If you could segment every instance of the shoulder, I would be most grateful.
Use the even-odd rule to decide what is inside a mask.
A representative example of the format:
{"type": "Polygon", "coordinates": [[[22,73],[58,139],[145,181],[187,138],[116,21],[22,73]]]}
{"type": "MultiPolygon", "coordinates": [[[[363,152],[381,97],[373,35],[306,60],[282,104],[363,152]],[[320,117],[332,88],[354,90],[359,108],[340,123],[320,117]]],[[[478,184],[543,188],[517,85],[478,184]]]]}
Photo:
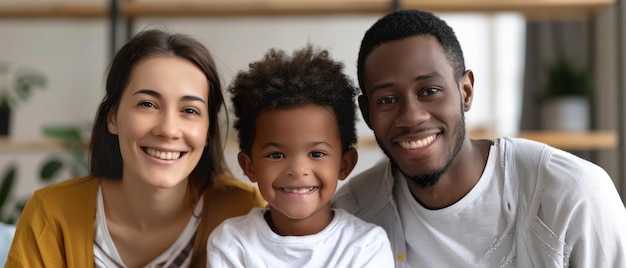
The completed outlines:
{"type": "Polygon", "coordinates": [[[340,208],[332,209],[335,211],[335,215],[338,219],[343,233],[352,233],[353,237],[358,238],[369,240],[376,240],[381,239],[388,240],[387,235],[383,228],[373,223],[368,222],[361,219],[355,216],[340,208]]]}
{"type": "Polygon", "coordinates": [[[51,212],[50,210],[57,212],[67,211],[69,213],[76,213],[77,209],[81,209],[92,205],[95,210],[95,201],[99,184],[99,179],[89,176],[85,176],[71,179],[44,187],[35,191],[28,203],[32,206],[40,207],[45,205],[46,212],[51,212]]]}
{"type": "Polygon", "coordinates": [[[91,176],[84,176],[70,179],[54,184],[44,187],[36,191],[34,195],[40,196],[51,197],[63,197],[68,198],[64,195],[71,194],[88,195],[92,192],[96,192],[99,185],[99,179],[95,178],[91,176]]]}
{"type": "Polygon", "coordinates": [[[235,200],[239,203],[248,204],[255,207],[261,207],[265,206],[265,202],[259,192],[256,186],[228,175],[222,175],[214,180],[214,184],[209,188],[207,190],[211,198],[215,198],[225,200],[235,200]]]}
{"type": "Polygon", "coordinates": [[[261,232],[259,229],[262,225],[264,209],[258,208],[254,208],[250,210],[248,214],[234,217],[226,219],[217,226],[211,233],[208,239],[208,247],[210,248],[233,247],[241,244],[241,241],[247,240],[261,232]]]}
{"type": "Polygon", "coordinates": [[[230,236],[235,235],[241,233],[248,233],[250,229],[254,229],[259,225],[260,221],[264,221],[263,216],[263,212],[266,209],[258,208],[252,208],[247,214],[226,219],[218,227],[217,226],[211,235],[212,236],[220,234],[218,233],[227,234],[230,236]]]}
{"type": "Polygon", "coordinates": [[[85,247],[93,244],[93,224],[95,215],[97,191],[99,179],[90,176],[71,179],[39,189],[34,193],[24,207],[17,224],[14,241],[9,259],[16,262],[24,261],[24,264],[29,263],[37,266],[47,258],[53,257],[47,260],[57,263],[67,257],[79,263],[86,258],[89,259],[90,249],[85,247]],[[72,252],[77,254],[65,256],[63,252],[72,252]],[[38,250],[38,254],[33,255],[34,250],[38,250]]]}
{"type": "Polygon", "coordinates": [[[257,188],[252,184],[243,181],[228,175],[223,175],[216,178],[212,186],[212,190],[218,192],[233,193],[237,193],[251,195],[256,195],[258,192],[257,188]]]}
{"type": "Polygon", "coordinates": [[[608,201],[619,199],[614,183],[606,171],[594,163],[570,153],[541,143],[520,139],[509,139],[511,145],[507,161],[511,161],[509,174],[516,177],[520,192],[526,196],[527,201],[540,202],[545,209],[554,206],[554,209],[564,209],[576,207],[580,209],[587,207],[591,208],[599,206],[611,206],[617,201],[608,201]]]}
{"type": "Polygon", "coordinates": [[[339,189],[339,192],[346,191],[354,192],[358,193],[364,191],[370,190],[372,185],[376,184],[380,184],[382,182],[381,178],[385,177],[389,172],[388,165],[389,167],[389,162],[387,158],[384,158],[376,163],[371,167],[349,179],[349,181],[343,186],[339,189]]]}
{"type": "Polygon", "coordinates": [[[205,190],[204,195],[204,205],[207,207],[204,209],[210,211],[213,219],[224,219],[247,214],[251,208],[258,207],[265,207],[266,203],[260,194],[257,188],[253,185],[229,176],[224,175],[215,179],[213,185],[205,190]]]}
{"type": "Polygon", "coordinates": [[[604,185],[608,183],[613,187],[613,183],[606,171],[594,163],[568,152],[538,142],[522,139],[508,138],[506,140],[509,146],[503,150],[511,152],[508,161],[514,160],[510,167],[517,171],[519,177],[523,177],[530,178],[537,177],[541,187],[548,187],[552,186],[562,190],[566,189],[586,191],[591,187],[604,185]]]}
{"type": "Polygon", "coordinates": [[[385,158],[370,168],[356,175],[348,180],[344,185],[339,188],[334,197],[332,202],[332,206],[344,209],[350,213],[360,215],[361,209],[375,210],[377,206],[385,205],[381,199],[386,199],[391,196],[393,187],[393,178],[390,173],[389,161],[385,158]]]}

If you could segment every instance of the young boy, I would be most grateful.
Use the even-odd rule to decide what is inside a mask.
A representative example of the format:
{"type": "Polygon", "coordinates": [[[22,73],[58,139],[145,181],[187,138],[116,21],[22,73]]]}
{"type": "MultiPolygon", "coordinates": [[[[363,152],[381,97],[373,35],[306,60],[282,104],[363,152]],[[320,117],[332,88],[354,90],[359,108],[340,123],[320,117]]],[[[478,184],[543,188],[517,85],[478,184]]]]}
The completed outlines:
{"type": "Polygon", "coordinates": [[[235,124],[238,134],[240,149],[238,161],[246,176],[253,182],[257,182],[261,193],[269,205],[269,209],[252,209],[248,215],[229,219],[216,228],[209,238],[207,247],[209,267],[333,267],[386,267],[394,264],[388,237],[381,227],[365,222],[339,209],[331,209],[330,202],[335,192],[338,181],[346,178],[355,166],[358,156],[354,146],[356,142],[355,117],[356,104],[354,99],[358,92],[348,77],[343,74],[343,64],[333,61],[325,50],[319,51],[309,45],[288,56],[281,50],[271,49],[261,61],[251,63],[248,71],[239,73],[230,87],[235,113],[238,119],[235,124]]]}

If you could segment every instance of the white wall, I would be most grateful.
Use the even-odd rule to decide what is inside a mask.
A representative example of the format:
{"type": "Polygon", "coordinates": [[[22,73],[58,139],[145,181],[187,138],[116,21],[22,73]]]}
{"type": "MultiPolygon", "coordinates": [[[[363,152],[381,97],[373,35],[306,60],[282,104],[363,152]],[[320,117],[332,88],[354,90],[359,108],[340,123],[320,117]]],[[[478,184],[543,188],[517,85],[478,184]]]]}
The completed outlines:
{"type": "MultiPolygon", "coordinates": [[[[45,124],[81,124],[91,121],[104,91],[103,86],[105,72],[108,62],[108,20],[93,19],[89,20],[0,20],[0,60],[38,68],[46,74],[49,81],[47,89],[34,95],[33,99],[21,106],[13,118],[13,139],[36,139],[42,137],[41,130],[45,124]]],[[[356,80],[356,59],[361,38],[365,31],[379,18],[376,14],[347,16],[222,18],[143,20],[136,21],[136,29],[140,30],[151,24],[165,25],[171,31],[190,34],[205,44],[214,54],[225,85],[229,83],[234,75],[251,61],[258,60],[272,46],[290,51],[309,42],[328,49],[333,57],[345,62],[346,72],[356,80]]],[[[524,19],[516,14],[501,14],[490,16],[475,14],[441,14],[457,32],[466,57],[466,65],[476,73],[475,97],[472,109],[466,116],[469,128],[480,127],[506,134],[516,132],[519,119],[520,95],[523,59],[524,19]]],[[[10,163],[17,162],[20,167],[19,196],[26,196],[42,185],[35,182],[42,160],[54,152],[37,150],[28,152],[0,151],[0,175],[10,163]]],[[[360,148],[360,160],[353,175],[366,168],[383,157],[378,147],[360,148]]],[[[236,150],[231,145],[227,157],[234,172],[244,178],[236,162],[236,150]]],[[[360,121],[358,129],[359,137],[371,136],[371,131],[360,121]]]]}

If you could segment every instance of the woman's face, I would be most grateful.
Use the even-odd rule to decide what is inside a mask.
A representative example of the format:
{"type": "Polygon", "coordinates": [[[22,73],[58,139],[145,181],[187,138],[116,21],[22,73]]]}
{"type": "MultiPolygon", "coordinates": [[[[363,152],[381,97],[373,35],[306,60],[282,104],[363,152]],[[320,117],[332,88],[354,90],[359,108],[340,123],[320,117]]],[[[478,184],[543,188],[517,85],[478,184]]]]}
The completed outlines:
{"type": "Polygon", "coordinates": [[[108,131],[118,136],[120,149],[123,161],[123,180],[158,188],[171,188],[186,180],[201,158],[203,150],[206,145],[209,126],[208,91],[208,82],[204,73],[190,61],[177,57],[163,56],[145,59],[137,64],[132,71],[129,82],[123,93],[117,111],[108,116],[108,131]]]}

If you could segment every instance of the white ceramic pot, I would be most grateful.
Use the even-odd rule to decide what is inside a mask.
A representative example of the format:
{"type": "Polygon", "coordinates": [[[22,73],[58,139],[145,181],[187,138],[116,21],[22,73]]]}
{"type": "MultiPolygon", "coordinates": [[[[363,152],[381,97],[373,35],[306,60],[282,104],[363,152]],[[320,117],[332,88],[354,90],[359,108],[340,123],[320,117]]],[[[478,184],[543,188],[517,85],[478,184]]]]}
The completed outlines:
{"type": "Polygon", "coordinates": [[[590,116],[589,99],[585,97],[573,96],[563,97],[555,98],[544,101],[542,108],[541,124],[542,128],[546,130],[569,131],[585,131],[590,129],[590,116]]]}

